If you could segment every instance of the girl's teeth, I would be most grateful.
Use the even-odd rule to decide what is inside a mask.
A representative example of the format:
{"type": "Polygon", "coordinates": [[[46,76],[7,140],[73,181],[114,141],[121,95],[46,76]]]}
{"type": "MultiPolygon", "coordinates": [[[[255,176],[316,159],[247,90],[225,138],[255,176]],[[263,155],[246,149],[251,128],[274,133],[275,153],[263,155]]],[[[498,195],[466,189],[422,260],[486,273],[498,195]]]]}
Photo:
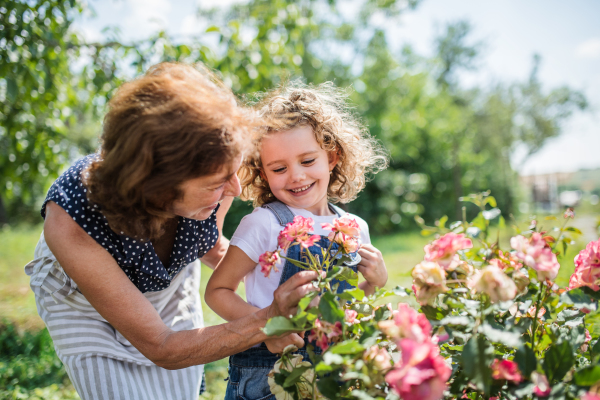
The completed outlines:
{"type": "Polygon", "coordinates": [[[307,186],[297,189],[292,189],[293,192],[297,193],[308,189],[311,185],[307,185],[307,186]]]}

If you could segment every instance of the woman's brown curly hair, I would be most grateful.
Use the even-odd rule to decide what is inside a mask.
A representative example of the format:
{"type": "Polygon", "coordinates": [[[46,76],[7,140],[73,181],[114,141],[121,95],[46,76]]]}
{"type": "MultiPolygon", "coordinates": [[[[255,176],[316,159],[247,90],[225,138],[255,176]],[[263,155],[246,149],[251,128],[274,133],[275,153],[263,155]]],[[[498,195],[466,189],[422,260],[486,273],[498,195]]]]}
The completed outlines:
{"type": "Polygon", "coordinates": [[[376,173],[386,168],[388,161],[387,154],[377,140],[373,138],[350,110],[347,101],[348,94],[343,90],[335,87],[330,81],[317,86],[308,86],[298,82],[293,82],[263,95],[256,107],[266,124],[255,139],[255,151],[247,156],[239,172],[242,189],[241,199],[252,200],[255,207],[277,200],[269,188],[268,182],[261,177],[262,166],[259,151],[262,138],[268,135],[306,125],[311,127],[317,141],[324,150],[338,152],[339,160],[332,172],[328,188],[328,200],[334,203],[347,203],[355,199],[366,183],[368,173],[376,173]]]}
{"type": "Polygon", "coordinates": [[[186,180],[219,172],[249,147],[249,133],[257,122],[251,111],[238,106],[232,92],[211,72],[201,65],[194,66],[176,63],[162,63],[152,67],[142,77],[122,85],[108,104],[109,110],[105,117],[99,158],[90,165],[84,179],[90,203],[98,205],[113,231],[146,240],[158,237],[166,220],[175,216],[171,212],[172,203],[183,195],[178,188],[186,180]]]}

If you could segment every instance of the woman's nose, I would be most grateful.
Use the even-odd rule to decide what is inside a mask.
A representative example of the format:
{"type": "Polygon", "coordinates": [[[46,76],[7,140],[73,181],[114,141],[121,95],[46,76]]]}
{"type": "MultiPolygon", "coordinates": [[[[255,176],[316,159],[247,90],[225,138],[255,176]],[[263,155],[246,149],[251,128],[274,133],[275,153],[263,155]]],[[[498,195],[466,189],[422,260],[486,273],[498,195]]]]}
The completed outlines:
{"type": "Polygon", "coordinates": [[[227,196],[231,196],[236,197],[240,195],[241,193],[241,187],[239,179],[237,175],[238,174],[234,174],[228,182],[224,191],[224,195],[227,196]]]}

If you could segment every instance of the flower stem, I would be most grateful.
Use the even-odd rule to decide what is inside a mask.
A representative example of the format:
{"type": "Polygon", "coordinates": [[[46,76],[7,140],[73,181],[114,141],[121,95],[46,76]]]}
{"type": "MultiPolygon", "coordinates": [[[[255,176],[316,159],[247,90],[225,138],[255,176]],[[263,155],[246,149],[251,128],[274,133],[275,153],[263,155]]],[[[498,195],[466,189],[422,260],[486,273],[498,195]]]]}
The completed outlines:
{"type": "Polygon", "coordinates": [[[542,292],[544,291],[545,285],[544,287],[544,282],[540,282],[540,286],[536,301],[534,312],[534,316],[532,326],[531,345],[532,349],[535,353],[535,343],[537,327],[538,316],[538,312],[540,304],[542,297],[542,292]]]}

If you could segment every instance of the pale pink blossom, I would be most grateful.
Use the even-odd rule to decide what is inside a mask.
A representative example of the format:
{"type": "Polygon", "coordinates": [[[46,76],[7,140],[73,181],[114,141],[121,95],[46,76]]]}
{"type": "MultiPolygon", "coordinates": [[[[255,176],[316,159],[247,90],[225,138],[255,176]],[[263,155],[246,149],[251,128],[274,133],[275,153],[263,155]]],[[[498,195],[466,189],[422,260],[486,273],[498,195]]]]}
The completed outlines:
{"type": "Polygon", "coordinates": [[[569,286],[569,290],[572,289],[583,286],[587,286],[596,291],[600,290],[599,282],[600,284],[600,240],[589,242],[584,250],[581,250],[574,260],[575,264],[575,271],[570,279],[569,286]]]}
{"type": "Polygon", "coordinates": [[[363,355],[363,359],[368,363],[372,363],[375,368],[380,371],[386,371],[392,367],[392,359],[390,355],[387,350],[376,345],[374,345],[367,349],[363,355]]]}
{"type": "Polygon", "coordinates": [[[596,393],[588,392],[581,397],[581,400],[600,400],[600,394],[596,393]]]}
{"type": "Polygon", "coordinates": [[[398,343],[402,358],[386,376],[386,381],[403,400],[438,400],[442,398],[447,386],[446,382],[450,377],[452,370],[446,363],[443,357],[439,356],[439,348],[428,340],[421,343],[408,339],[403,339],[398,343]]]}
{"type": "Polygon", "coordinates": [[[492,374],[492,378],[496,380],[506,380],[511,381],[516,383],[520,383],[523,379],[516,362],[508,360],[502,360],[494,359],[494,360],[491,366],[492,374]]]}
{"type": "Polygon", "coordinates": [[[525,270],[520,269],[519,270],[515,270],[512,275],[512,278],[515,283],[517,287],[518,293],[522,294],[525,293],[530,282],[530,280],[528,275],[525,270]]]}
{"type": "Polygon", "coordinates": [[[278,245],[282,250],[286,251],[292,243],[296,240],[306,240],[306,238],[313,230],[313,226],[314,222],[311,218],[307,218],[300,216],[295,216],[292,222],[287,224],[284,228],[280,233],[278,237],[278,245]]]}
{"type": "Polygon", "coordinates": [[[547,377],[543,374],[539,373],[535,371],[531,375],[531,381],[535,385],[534,389],[534,393],[539,397],[546,397],[550,394],[551,390],[547,377]]]}
{"type": "Polygon", "coordinates": [[[307,249],[315,244],[314,243],[319,241],[321,236],[317,235],[313,235],[309,236],[310,235],[303,235],[305,236],[298,237],[296,240],[300,246],[306,249],[307,249]]]}
{"type": "Polygon", "coordinates": [[[568,207],[565,211],[563,217],[566,219],[574,219],[575,217],[575,213],[573,208],[572,207],[568,207]]]}
{"type": "Polygon", "coordinates": [[[585,330],[585,339],[583,344],[581,345],[580,350],[584,353],[588,351],[590,340],[591,342],[592,338],[589,331],[586,328],[585,330]]]}
{"type": "Polygon", "coordinates": [[[265,277],[269,277],[272,270],[278,271],[276,264],[278,264],[280,260],[279,254],[277,251],[271,252],[268,251],[259,256],[259,264],[261,267],[261,273],[263,273],[265,277]]]}
{"type": "Polygon", "coordinates": [[[351,218],[347,216],[342,217],[337,219],[334,219],[333,224],[325,223],[321,224],[322,228],[325,229],[330,230],[334,233],[341,233],[351,237],[355,237],[359,236],[360,232],[360,228],[356,220],[351,218]]]}
{"type": "Polygon", "coordinates": [[[473,247],[472,241],[470,239],[466,238],[464,234],[457,234],[450,232],[429,244],[424,247],[426,261],[436,261],[442,268],[447,269],[452,265],[455,260],[454,256],[458,250],[468,249],[473,247]]]}
{"type": "MultiPolygon", "coordinates": [[[[531,318],[535,318],[536,310],[535,312],[536,307],[534,305],[530,307],[527,312],[527,316],[531,318]]],[[[537,309],[537,319],[540,320],[546,312],[546,310],[544,307],[540,307],[538,311],[537,309]]]]}
{"type": "Polygon", "coordinates": [[[316,319],[313,325],[311,332],[308,337],[308,341],[315,341],[316,345],[324,351],[328,348],[330,343],[340,341],[343,331],[342,324],[338,321],[334,324],[316,319]]]}
{"type": "Polygon", "coordinates": [[[329,240],[341,245],[344,253],[347,254],[356,252],[360,246],[357,238],[341,233],[337,233],[331,232],[328,236],[329,240]]]}
{"type": "Polygon", "coordinates": [[[431,326],[425,315],[415,310],[405,303],[398,303],[398,310],[393,313],[393,320],[380,321],[378,324],[379,328],[385,335],[394,340],[406,339],[410,339],[418,342],[422,342],[430,339],[432,331],[431,326]]]}
{"type": "Polygon", "coordinates": [[[510,242],[512,248],[516,250],[516,256],[524,262],[528,266],[534,269],[537,273],[538,279],[541,281],[551,280],[552,281],[556,278],[560,265],[557,260],[556,256],[548,246],[541,233],[535,231],[529,240],[521,235],[511,238],[510,242]]]}
{"type": "Polygon", "coordinates": [[[490,298],[491,302],[495,303],[501,301],[513,300],[517,293],[517,288],[513,280],[509,277],[499,268],[490,264],[482,270],[476,270],[474,274],[468,279],[467,285],[471,288],[473,293],[486,293],[490,298]]]}
{"type": "Polygon", "coordinates": [[[358,322],[356,318],[358,314],[358,312],[354,310],[346,309],[345,312],[345,322],[349,324],[353,324],[356,322],[358,322]]]}
{"type": "Polygon", "coordinates": [[[442,269],[438,263],[429,261],[424,261],[415,266],[413,270],[412,270],[413,284],[412,288],[415,293],[417,301],[421,304],[433,304],[438,295],[447,291],[448,289],[446,285],[446,273],[444,269],[442,269]]]}

